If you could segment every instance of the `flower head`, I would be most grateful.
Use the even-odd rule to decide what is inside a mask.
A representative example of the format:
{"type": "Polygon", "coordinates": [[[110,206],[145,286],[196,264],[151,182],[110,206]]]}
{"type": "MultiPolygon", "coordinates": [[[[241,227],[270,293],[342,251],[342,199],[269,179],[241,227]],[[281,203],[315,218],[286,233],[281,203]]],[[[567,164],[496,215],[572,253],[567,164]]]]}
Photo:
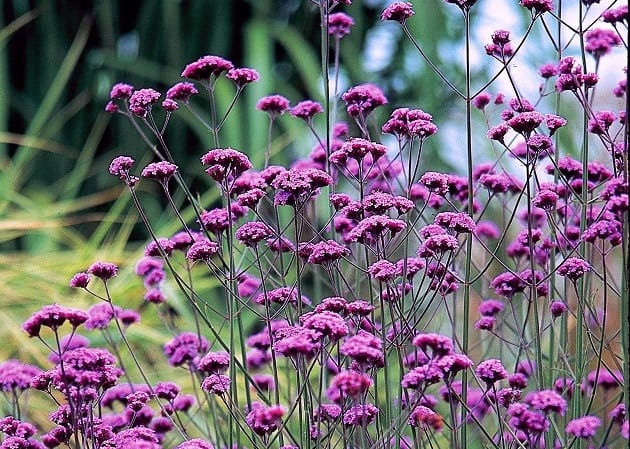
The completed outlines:
{"type": "Polygon", "coordinates": [[[413,9],[413,5],[409,2],[394,2],[385,8],[381,15],[381,20],[385,21],[390,20],[396,21],[402,24],[408,19],[415,14],[413,9]]]}
{"type": "Polygon", "coordinates": [[[247,156],[240,152],[231,148],[224,149],[215,149],[211,150],[201,157],[201,164],[209,166],[205,171],[211,178],[218,182],[223,182],[228,176],[235,178],[239,176],[246,171],[253,167],[247,156]]]}
{"type": "Polygon", "coordinates": [[[181,82],[174,85],[167,91],[166,96],[167,99],[180,101],[187,104],[189,100],[192,95],[197,95],[198,91],[194,85],[194,84],[186,82],[181,82]]]}
{"type": "Polygon", "coordinates": [[[308,122],[312,120],[313,116],[319,113],[322,113],[323,111],[322,105],[314,101],[309,100],[305,100],[300,102],[290,109],[290,114],[295,117],[300,118],[308,122]]]}
{"type": "Polygon", "coordinates": [[[290,104],[289,100],[284,97],[280,95],[270,95],[260,99],[257,103],[256,108],[261,111],[266,112],[273,116],[277,115],[281,115],[289,109],[290,104]]]}
{"type": "Polygon", "coordinates": [[[253,69],[249,68],[233,68],[227,71],[226,77],[234,82],[238,88],[242,88],[246,85],[255,82],[259,81],[259,75],[257,71],[253,69]]]}
{"type": "Polygon", "coordinates": [[[233,64],[229,61],[221,57],[212,55],[206,55],[191,63],[186,66],[181,75],[183,77],[195,80],[207,80],[212,77],[216,77],[223,73],[233,68],[233,64]]]}
{"type": "Polygon", "coordinates": [[[129,99],[129,109],[133,114],[143,118],[147,116],[151,109],[152,105],[156,103],[160,99],[161,94],[153,89],[148,88],[146,89],[141,89],[134,92],[129,99]]]}
{"type": "Polygon", "coordinates": [[[328,33],[340,39],[349,34],[352,26],[354,25],[354,20],[348,15],[344,13],[339,12],[330,14],[328,18],[328,33]]]}
{"type": "Polygon", "coordinates": [[[569,422],[566,427],[565,430],[567,434],[580,438],[589,438],[595,436],[597,430],[601,425],[601,421],[598,417],[594,416],[586,416],[574,419],[569,422]]]}
{"type": "Polygon", "coordinates": [[[148,164],[142,171],[141,175],[146,178],[154,179],[161,183],[166,183],[175,173],[178,169],[177,165],[171,163],[166,161],[162,161],[148,164]]]}
{"type": "Polygon", "coordinates": [[[345,102],[347,111],[350,116],[354,118],[361,117],[365,118],[377,107],[388,103],[387,99],[379,87],[373,84],[363,84],[352,87],[342,95],[342,100],[345,102]]]}

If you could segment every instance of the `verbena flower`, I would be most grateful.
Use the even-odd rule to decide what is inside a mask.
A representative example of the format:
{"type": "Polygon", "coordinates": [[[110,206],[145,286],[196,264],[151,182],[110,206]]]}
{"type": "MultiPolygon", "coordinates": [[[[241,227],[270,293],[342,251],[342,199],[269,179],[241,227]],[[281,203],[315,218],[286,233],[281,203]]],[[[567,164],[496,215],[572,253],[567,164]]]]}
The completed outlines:
{"type": "Polygon", "coordinates": [[[361,404],[350,407],[343,415],[343,423],[347,426],[366,426],[374,422],[379,411],[378,407],[369,403],[361,404]]]}
{"type": "Polygon", "coordinates": [[[129,100],[129,110],[135,115],[144,118],[149,114],[153,105],[158,101],[161,96],[161,94],[153,89],[147,88],[134,91],[129,100]]]}
{"type": "Polygon", "coordinates": [[[552,11],[554,7],[553,0],[520,0],[520,4],[526,8],[536,13],[537,14],[541,14],[547,12],[552,11]]]}
{"type": "Polygon", "coordinates": [[[441,415],[429,408],[424,406],[416,406],[408,418],[409,425],[413,427],[417,427],[424,431],[431,429],[440,432],[443,428],[443,419],[441,415]]]}
{"type": "Polygon", "coordinates": [[[166,98],[172,100],[180,101],[187,104],[191,96],[198,94],[198,91],[194,85],[194,84],[186,82],[175,83],[166,93],[166,98]]]}
{"type": "Polygon", "coordinates": [[[314,115],[324,112],[321,104],[311,100],[305,100],[300,102],[290,109],[290,114],[295,117],[300,118],[308,122],[312,121],[314,115]]]}
{"type": "Polygon", "coordinates": [[[114,277],[118,274],[118,266],[112,263],[99,261],[94,263],[88,268],[87,273],[99,278],[104,281],[106,281],[114,277]]]}
{"type": "Polygon", "coordinates": [[[218,244],[207,239],[203,239],[193,243],[186,252],[186,258],[192,262],[198,261],[202,261],[206,262],[210,260],[213,256],[219,252],[220,248],[218,244]]]}
{"type": "Polygon", "coordinates": [[[567,423],[565,430],[567,434],[571,435],[578,438],[589,438],[595,436],[598,428],[601,426],[601,419],[595,416],[585,416],[579,418],[573,419],[567,423]]]}
{"type": "Polygon", "coordinates": [[[131,85],[124,83],[118,83],[113,85],[110,92],[110,99],[115,100],[126,100],[130,98],[133,93],[134,89],[131,85]]]}
{"type": "Polygon", "coordinates": [[[221,395],[229,392],[231,380],[227,375],[219,374],[209,374],[203,381],[201,387],[203,390],[211,394],[221,395]]]}
{"type": "Polygon", "coordinates": [[[289,110],[290,104],[289,100],[282,96],[277,94],[275,95],[271,95],[261,98],[257,103],[256,108],[261,111],[269,113],[272,117],[278,115],[282,115],[285,111],[289,110]]]}
{"type": "Polygon", "coordinates": [[[259,75],[257,71],[251,68],[233,68],[227,71],[226,77],[234,82],[238,88],[242,88],[248,84],[259,81],[259,75]]]}
{"type": "Polygon", "coordinates": [[[349,115],[354,118],[361,117],[366,117],[377,107],[388,103],[387,99],[378,86],[371,84],[363,84],[352,87],[341,96],[346,105],[346,109],[349,115]]]}
{"type": "Polygon", "coordinates": [[[153,179],[165,185],[168,181],[175,173],[178,169],[177,165],[171,163],[166,161],[161,161],[159,162],[151,163],[144,168],[141,173],[142,177],[153,179]]]}
{"type": "Polygon", "coordinates": [[[178,366],[195,361],[200,355],[206,353],[209,348],[209,343],[206,338],[191,332],[182,332],[164,345],[164,352],[168,359],[169,366],[178,366]]]}
{"type": "Polygon", "coordinates": [[[591,265],[583,259],[575,257],[569,257],[563,261],[557,270],[558,275],[566,277],[571,280],[575,281],[582,277],[588,272],[592,270],[591,265]]]}
{"type": "Polygon", "coordinates": [[[277,430],[285,413],[285,409],[279,405],[274,405],[270,406],[264,405],[258,402],[253,402],[251,409],[246,415],[245,420],[250,429],[259,435],[263,435],[271,433],[277,430]]]}
{"type": "Polygon", "coordinates": [[[173,449],[214,449],[214,446],[210,443],[206,441],[201,439],[196,438],[192,439],[182,442],[173,449]]]}
{"type": "Polygon", "coordinates": [[[222,182],[228,177],[236,178],[246,171],[253,167],[247,156],[240,152],[231,148],[224,149],[212,149],[201,157],[201,164],[209,166],[205,171],[211,178],[218,182],[222,182]]]}
{"type": "Polygon", "coordinates": [[[508,374],[502,364],[500,360],[496,359],[490,359],[480,362],[477,366],[475,372],[479,379],[483,381],[489,385],[493,384],[498,381],[506,378],[508,374]]]}
{"type": "Polygon", "coordinates": [[[328,16],[328,33],[334,36],[338,39],[340,39],[349,34],[350,34],[351,29],[354,24],[354,20],[348,15],[340,12],[338,13],[333,13],[328,16]]]}
{"type": "Polygon", "coordinates": [[[622,42],[616,31],[606,29],[594,28],[585,33],[585,50],[597,58],[610,53],[613,47],[621,44],[622,42]]]}
{"type": "Polygon", "coordinates": [[[339,373],[332,379],[329,390],[334,389],[339,391],[343,397],[357,398],[363,395],[372,386],[373,382],[371,378],[366,374],[351,370],[346,370],[339,373]]]}
{"type": "Polygon", "coordinates": [[[257,221],[252,222],[248,222],[244,224],[236,231],[235,236],[240,242],[247,246],[254,247],[261,241],[269,237],[273,236],[274,232],[267,224],[257,221]]]}
{"type": "Polygon", "coordinates": [[[212,77],[217,77],[223,73],[226,72],[234,67],[231,62],[221,57],[212,55],[206,55],[187,65],[186,66],[181,74],[182,77],[201,81],[208,80],[212,77]]]}
{"type": "Polygon", "coordinates": [[[385,21],[390,20],[396,21],[402,24],[404,24],[409,18],[415,14],[413,9],[413,5],[409,2],[394,2],[388,6],[384,9],[381,15],[381,20],[385,21]]]}

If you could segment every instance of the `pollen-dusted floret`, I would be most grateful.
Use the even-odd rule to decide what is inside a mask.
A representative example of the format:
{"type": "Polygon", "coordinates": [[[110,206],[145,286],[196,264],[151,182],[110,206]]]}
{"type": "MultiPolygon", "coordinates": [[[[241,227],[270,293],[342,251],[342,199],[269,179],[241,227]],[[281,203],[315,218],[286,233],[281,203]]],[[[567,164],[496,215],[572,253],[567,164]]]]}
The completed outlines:
{"type": "Polygon", "coordinates": [[[216,77],[220,75],[224,72],[226,72],[234,67],[231,62],[221,57],[212,55],[206,55],[187,65],[181,74],[182,77],[197,80],[207,80],[212,77],[216,77]]]}
{"type": "Polygon", "coordinates": [[[409,2],[394,2],[385,8],[381,15],[381,20],[385,21],[389,20],[396,21],[402,24],[408,19],[415,14],[413,9],[413,5],[409,2]]]}
{"type": "Polygon", "coordinates": [[[253,167],[247,156],[240,152],[231,148],[215,149],[211,150],[201,157],[201,164],[209,166],[205,172],[213,179],[218,182],[224,181],[228,176],[236,178],[246,171],[253,167]]]}

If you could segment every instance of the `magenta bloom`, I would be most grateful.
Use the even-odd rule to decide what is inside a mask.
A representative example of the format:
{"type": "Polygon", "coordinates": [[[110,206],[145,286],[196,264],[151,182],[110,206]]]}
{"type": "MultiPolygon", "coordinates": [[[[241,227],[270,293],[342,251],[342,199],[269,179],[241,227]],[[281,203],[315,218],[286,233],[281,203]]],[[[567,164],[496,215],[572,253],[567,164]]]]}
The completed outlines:
{"type": "Polygon", "coordinates": [[[575,257],[569,257],[563,261],[557,270],[558,275],[566,277],[571,280],[575,281],[583,276],[583,275],[592,270],[592,268],[590,264],[582,259],[575,257]]]}
{"type": "Polygon", "coordinates": [[[227,71],[226,77],[234,82],[238,88],[242,88],[246,85],[255,82],[259,81],[259,75],[257,71],[253,69],[249,68],[234,68],[227,71]]]}
{"type": "Polygon", "coordinates": [[[177,165],[171,163],[166,161],[160,161],[148,165],[142,170],[141,175],[146,178],[153,179],[161,183],[166,183],[175,173],[178,169],[177,165]]]}
{"type": "Polygon", "coordinates": [[[279,405],[267,406],[258,402],[254,402],[251,409],[245,418],[247,424],[256,434],[261,435],[269,434],[275,431],[281,423],[281,420],[285,412],[284,408],[279,405]]]}
{"type": "Polygon", "coordinates": [[[531,11],[533,11],[537,14],[541,14],[547,12],[552,11],[554,7],[552,0],[520,0],[520,4],[531,11]]]}
{"type": "Polygon", "coordinates": [[[161,94],[153,89],[147,88],[149,89],[141,89],[134,92],[129,99],[129,109],[133,114],[143,118],[147,116],[151,109],[152,105],[156,103],[160,99],[161,94]]]}
{"type": "Polygon", "coordinates": [[[628,5],[626,4],[617,7],[605,10],[602,14],[602,20],[607,23],[616,24],[617,22],[621,22],[625,21],[628,22],[628,5]]]}
{"type": "Polygon", "coordinates": [[[124,83],[116,83],[112,88],[110,94],[110,99],[115,100],[125,100],[130,98],[133,93],[134,89],[131,85],[124,83]]]}
{"type": "Polygon", "coordinates": [[[385,234],[390,233],[392,237],[406,228],[406,225],[404,221],[396,219],[392,219],[387,216],[381,215],[373,215],[362,220],[348,233],[348,240],[351,242],[368,243],[377,241],[381,238],[384,238],[385,234]]]}
{"type": "Polygon", "coordinates": [[[248,222],[244,224],[236,231],[235,236],[240,242],[247,246],[254,247],[261,241],[269,237],[273,236],[274,232],[267,224],[257,221],[252,222],[248,222]]]}
{"type": "Polygon", "coordinates": [[[354,20],[348,15],[344,13],[338,12],[340,13],[334,13],[329,15],[328,20],[328,33],[334,36],[338,39],[340,39],[349,34],[351,29],[354,24],[354,20]]]}
{"type": "Polygon", "coordinates": [[[183,77],[196,80],[206,80],[212,77],[216,77],[223,73],[233,68],[233,64],[229,61],[218,56],[206,55],[191,63],[186,66],[181,75],[183,77]]]}
{"type": "Polygon", "coordinates": [[[88,268],[87,272],[92,275],[99,278],[104,281],[110,279],[118,274],[118,267],[112,263],[99,261],[94,263],[88,268]]]}
{"type": "Polygon", "coordinates": [[[597,430],[601,425],[601,421],[598,417],[592,416],[586,416],[569,421],[565,429],[566,433],[575,437],[580,438],[589,438],[595,436],[597,430]]]}
{"type": "Polygon", "coordinates": [[[180,101],[187,104],[191,96],[198,94],[198,91],[194,85],[194,84],[186,82],[181,82],[174,85],[167,91],[166,96],[167,99],[180,101]]]}
{"type": "Polygon", "coordinates": [[[252,165],[248,158],[245,154],[231,148],[224,149],[215,149],[211,150],[201,157],[201,164],[209,166],[205,172],[213,179],[218,182],[222,182],[229,176],[236,178],[246,171],[252,168],[252,165]]]}
{"type": "Polygon", "coordinates": [[[111,161],[109,168],[109,172],[111,175],[119,177],[124,180],[129,176],[129,171],[136,161],[132,158],[127,156],[118,156],[111,161]]]}
{"type": "Polygon", "coordinates": [[[290,105],[289,100],[284,97],[280,95],[269,95],[259,100],[256,106],[258,110],[269,113],[273,116],[277,115],[281,115],[288,110],[290,105]]]}
{"type": "Polygon", "coordinates": [[[309,100],[305,100],[300,102],[290,109],[290,114],[295,117],[300,118],[308,122],[312,120],[313,116],[324,111],[322,107],[319,103],[309,100]]]}
{"type": "Polygon", "coordinates": [[[379,411],[378,407],[369,403],[365,404],[362,404],[353,406],[344,413],[343,420],[344,425],[351,426],[366,426],[373,423],[379,411]]]}
{"type": "Polygon", "coordinates": [[[200,439],[190,439],[179,444],[173,449],[214,449],[214,446],[210,443],[204,440],[200,439]]]}
{"type": "Polygon", "coordinates": [[[452,230],[457,233],[473,233],[475,230],[475,224],[472,218],[467,213],[447,212],[443,212],[436,215],[433,223],[452,230]]]}
{"type": "Polygon", "coordinates": [[[218,244],[207,239],[203,239],[193,243],[187,251],[186,254],[186,258],[192,262],[199,261],[207,261],[213,257],[220,249],[218,244]]]}
{"type": "Polygon", "coordinates": [[[347,370],[339,373],[333,378],[330,386],[330,390],[334,389],[339,391],[343,396],[352,397],[356,397],[365,393],[372,386],[373,382],[371,378],[366,374],[351,370],[347,370]]]}
{"type": "Polygon", "coordinates": [[[346,338],[340,349],[341,353],[349,357],[361,365],[369,367],[381,367],[384,363],[384,357],[381,340],[368,332],[363,330],[353,336],[346,338]]]}
{"type": "Polygon", "coordinates": [[[543,411],[545,413],[557,413],[561,415],[564,415],[567,409],[567,404],[565,399],[556,392],[552,390],[541,390],[530,394],[526,399],[533,408],[543,411]]]}
{"type": "Polygon", "coordinates": [[[587,32],[585,36],[586,43],[585,50],[597,58],[610,53],[612,49],[612,47],[621,45],[622,41],[615,30],[595,28],[587,32]]]}
{"type": "Polygon", "coordinates": [[[202,383],[201,388],[211,394],[221,395],[229,392],[230,385],[231,381],[229,377],[225,375],[221,374],[211,374],[205,378],[202,383]]]}
{"type": "Polygon", "coordinates": [[[363,84],[352,87],[342,95],[342,100],[345,102],[347,111],[350,116],[354,118],[361,117],[365,118],[377,107],[388,103],[387,99],[379,87],[373,84],[363,84]]]}
{"type": "Polygon", "coordinates": [[[348,248],[333,240],[328,240],[313,244],[308,247],[308,253],[307,262],[313,264],[326,264],[335,262],[344,257],[348,256],[351,252],[348,248]]]}
{"type": "Polygon", "coordinates": [[[416,406],[410,415],[408,421],[410,426],[419,428],[424,431],[431,429],[437,431],[441,431],[443,427],[443,420],[441,415],[426,406],[416,406]]]}
{"type": "Polygon", "coordinates": [[[79,272],[74,275],[71,279],[69,285],[72,288],[86,288],[88,285],[90,280],[90,276],[88,273],[84,272],[79,272]]]}
{"type": "Polygon", "coordinates": [[[413,5],[409,2],[394,2],[384,9],[381,15],[381,20],[385,21],[390,20],[396,21],[402,24],[406,23],[406,20],[415,14],[413,9],[413,5]]]}
{"type": "Polygon", "coordinates": [[[209,348],[209,343],[206,338],[191,332],[183,332],[175,337],[164,345],[164,352],[168,359],[169,366],[179,366],[193,361],[202,354],[207,352],[209,348]]]}
{"type": "Polygon", "coordinates": [[[327,310],[326,310],[303,315],[300,319],[304,328],[311,329],[319,332],[323,335],[334,341],[338,340],[346,336],[349,332],[348,326],[343,318],[337,313],[327,310]]]}
{"type": "MultiPolygon", "coordinates": [[[[12,359],[0,363],[0,390],[8,393],[19,390],[24,390],[30,387],[31,381],[34,377],[42,372],[41,369],[34,366],[23,363],[17,360],[12,359]]],[[[0,431],[6,431],[0,428],[0,431]]]]}
{"type": "Polygon", "coordinates": [[[479,363],[475,371],[480,380],[484,381],[486,384],[490,385],[500,380],[507,378],[508,374],[502,364],[500,360],[496,359],[490,359],[479,363]]]}

